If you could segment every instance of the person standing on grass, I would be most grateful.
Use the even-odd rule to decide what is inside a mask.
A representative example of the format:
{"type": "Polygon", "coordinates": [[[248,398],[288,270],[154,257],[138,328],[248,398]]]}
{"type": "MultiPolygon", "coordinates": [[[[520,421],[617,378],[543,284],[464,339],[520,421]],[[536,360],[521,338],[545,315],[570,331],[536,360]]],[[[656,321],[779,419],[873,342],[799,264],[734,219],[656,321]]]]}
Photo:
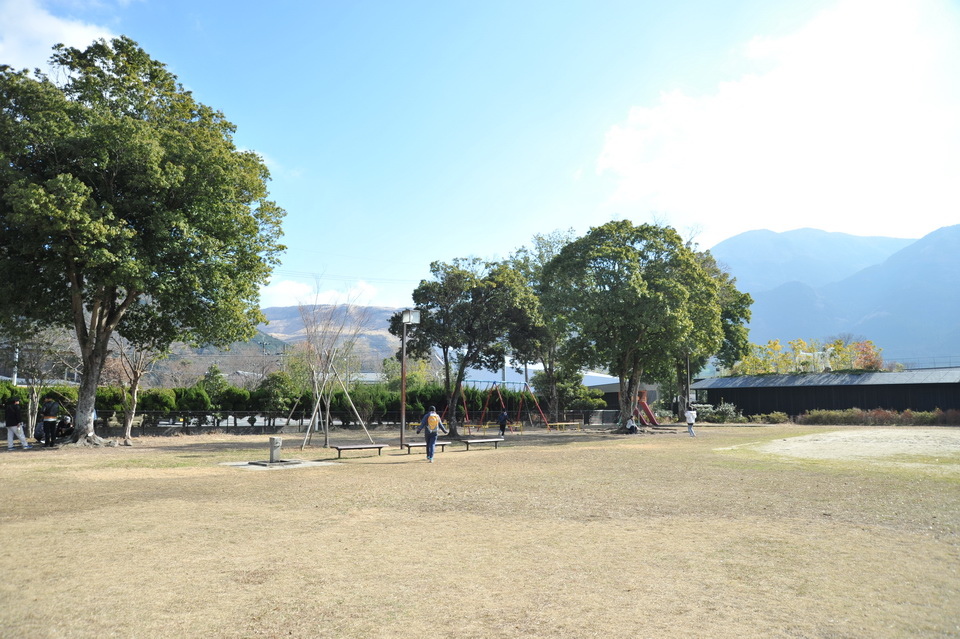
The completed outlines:
{"type": "Polygon", "coordinates": [[[27,449],[32,448],[28,443],[23,431],[23,425],[19,399],[15,397],[11,397],[6,406],[5,411],[5,422],[7,430],[8,446],[8,450],[14,450],[14,438],[15,436],[20,440],[22,449],[27,449]]]}
{"type": "Polygon", "coordinates": [[[416,429],[418,434],[423,430],[425,435],[427,462],[432,463],[438,434],[438,430],[442,430],[444,434],[448,433],[440,417],[436,412],[434,406],[430,406],[428,413],[423,416],[420,426],[416,429]]]}
{"type": "Polygon", "coordinates": [[[498,421],[500,436],[503,437],[505,436],[505,430],[508,423],[510,422],[507,411],[504,408],[498,417],[498,421]]]}
{"type": "Polygon", "coordinates": [[[54,447],[56,440],[56,431],[59,418],[59,405],[51,396],[46,396],[41,409],[41,415],[43,423],[44,439],[44,447],[54,447]]]}
{"type": "Polygon", "coordinates": [[[688,404],[687,410],[685,412],[685,417],[687,425],[689,435],[692,437],[696,437],[693,426],[694,426],[697,417],[697,413],[695,409],[692,404],[688,404]]]}

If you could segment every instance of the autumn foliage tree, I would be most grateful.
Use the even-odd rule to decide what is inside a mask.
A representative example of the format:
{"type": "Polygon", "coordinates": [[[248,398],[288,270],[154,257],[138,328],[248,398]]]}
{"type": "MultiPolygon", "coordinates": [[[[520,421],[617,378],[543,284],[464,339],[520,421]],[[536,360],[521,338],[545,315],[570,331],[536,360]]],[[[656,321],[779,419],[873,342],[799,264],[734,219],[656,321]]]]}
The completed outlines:
{"type": "Polygon", "coordinates": [[[771,340],[763,345],[751,344],[746,355],[732,366],[731,372],[740,375],[805,373],[851,370],[881,370],[883,366],[882,349],[876,347],[872,340],[841,338],[832,338],[828,341],[815,339],[806,340],[799,338],[787,342],[786,348],[778,339],[771,340]]]}

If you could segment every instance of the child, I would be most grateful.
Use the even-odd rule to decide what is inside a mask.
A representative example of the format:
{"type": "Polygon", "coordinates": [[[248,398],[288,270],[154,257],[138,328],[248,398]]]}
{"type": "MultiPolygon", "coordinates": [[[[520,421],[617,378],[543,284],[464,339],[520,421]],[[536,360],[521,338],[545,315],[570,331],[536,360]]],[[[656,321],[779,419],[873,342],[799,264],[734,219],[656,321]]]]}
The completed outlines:
{"type": "Polygon", "coordinates": [[[691,403],[685,412],[685,417],[688,429],[688,432],[691,437],[696,437],[693,427],[696,421],[697,413],[695,409],[691,403]]]}

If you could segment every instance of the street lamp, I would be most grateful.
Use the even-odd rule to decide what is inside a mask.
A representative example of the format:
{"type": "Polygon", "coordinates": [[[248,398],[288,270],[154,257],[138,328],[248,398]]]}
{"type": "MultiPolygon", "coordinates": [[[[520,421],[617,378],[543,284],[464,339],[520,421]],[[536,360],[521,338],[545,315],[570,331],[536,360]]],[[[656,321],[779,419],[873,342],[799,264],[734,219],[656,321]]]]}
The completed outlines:
{"type": "Polygon", "coordinates": [[[401,420],[400,443],[401,449],[404,444],[404,436],[406,425],[406,336],[407,326],[411,324],[416,325],[420,323],[420,311],[415,309],[407,309],[402,312],[401,320],[403,325],[402,334],[401,367],[401,405],[400,412],[401,420]]]}

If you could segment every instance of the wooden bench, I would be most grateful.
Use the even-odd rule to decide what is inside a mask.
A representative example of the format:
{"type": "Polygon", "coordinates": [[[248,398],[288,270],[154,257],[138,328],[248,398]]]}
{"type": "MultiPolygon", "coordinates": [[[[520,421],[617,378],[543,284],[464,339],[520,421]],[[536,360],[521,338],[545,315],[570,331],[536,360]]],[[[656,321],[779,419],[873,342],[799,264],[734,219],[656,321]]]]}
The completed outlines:
{"type": "Polygon", "coordinates": [[[583,422],[581,421],[574,422],[564,422],[548,423],[547,429],[555,428],[559,431],[566,430],[566,427],[571,426],[576,426],[577,430],[582,430],[583,422]]]}
{"type": "Polygon", "coordinates": [[[349,445],[330,446],[338,451],[338,460],[341,456],[343,450],[365,450],[376,449],[378,452],[378,457],[382,452],[382,448],[389,448],[389,445],[383,444],[353,444],[349,445]]]}
{"type": "Polygon", "coordinates": [[[495,448],[497,448],[499,443],[504,441],[504,437],[497,437],[493,438],[479,438],[463,439],[459,441],[465,442],[468,452],[471,444],[478,444],[493,443],[495,448]]]}
{"type": "MultiPolygon", "coordinates": [[[[413,447],[422,448],[426,448],[426,442],[414,442],[410,443],[404,443],[403,446],[407,448],[409,455],[413,447]]],[[[449,442],[445,442],[437,441],[435,446],[439,448],[442,453],[445,447],[449,442]]]]}

